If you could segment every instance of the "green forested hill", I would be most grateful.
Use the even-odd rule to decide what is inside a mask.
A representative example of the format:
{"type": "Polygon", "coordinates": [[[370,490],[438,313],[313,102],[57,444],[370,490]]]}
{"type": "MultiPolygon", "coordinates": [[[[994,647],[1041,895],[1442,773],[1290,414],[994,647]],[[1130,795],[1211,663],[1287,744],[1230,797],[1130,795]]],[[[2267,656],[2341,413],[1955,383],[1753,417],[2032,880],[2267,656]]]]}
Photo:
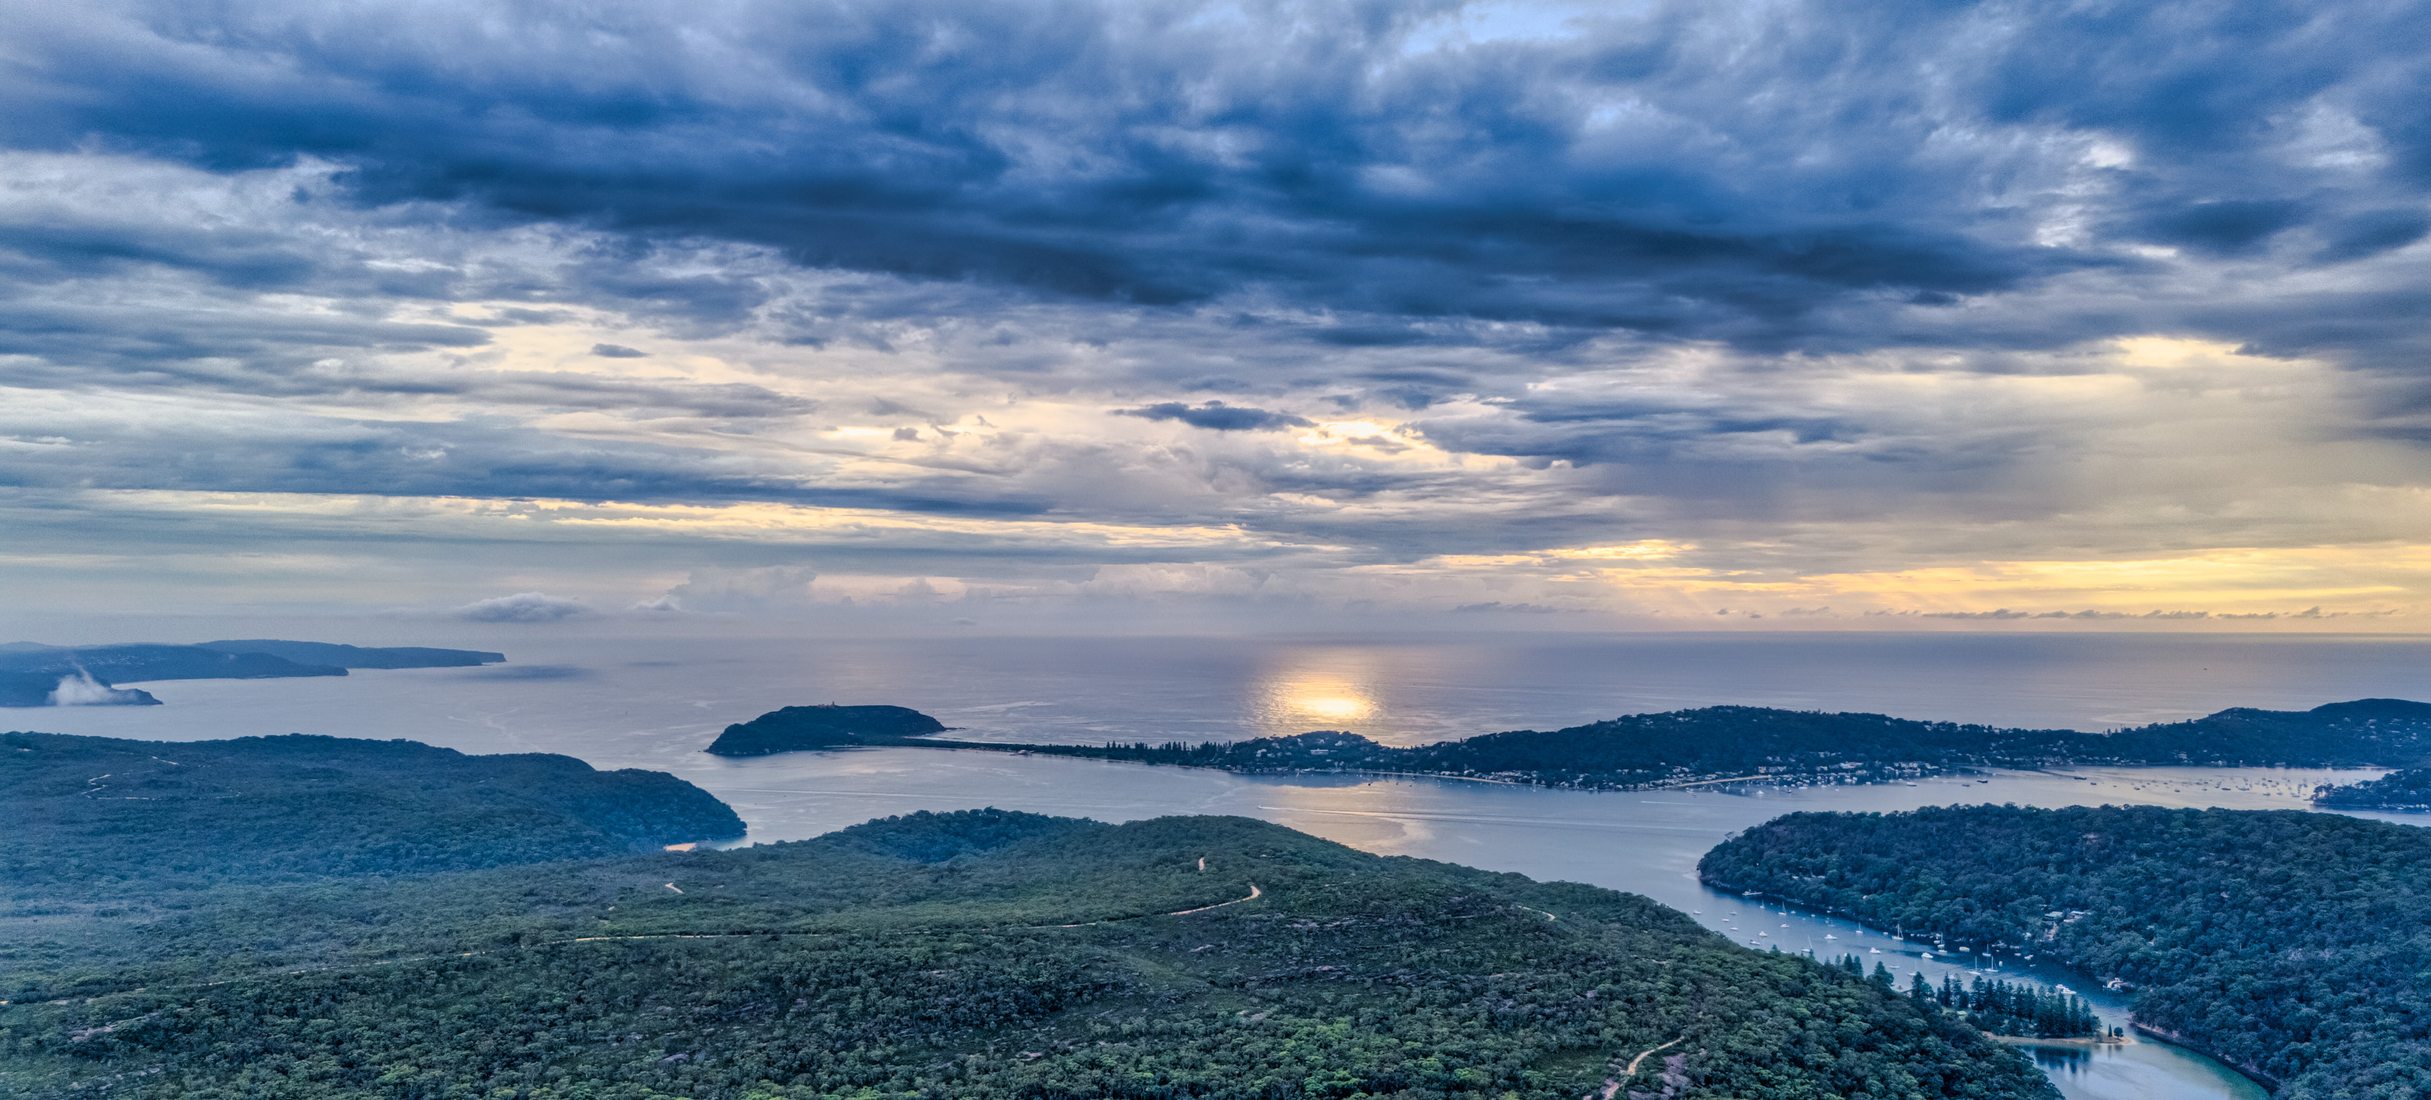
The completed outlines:
{"type": "Polygon", "coordinates": [[[1806,959],[1744,951],[1642,897],[1357,852],[1270,825],[1230,818],[1164,819],[1118,826],[985,811],[888,820],[801,843],[299,887],[234,886],[175,914],[142,914],[139,935],[86,938],[90,950],[45,956],[0,1016],[0,1095],[216,1098],[936,1098],[1578,1098],[1648,1051],[1623,1087],[1642,1096],[1738,1098],[2052,1097],[2050,1085],[2023,1059],[1945,1014],[1806,959]]]}
{"type": "Polygon", "coordinates": [[[1888,814],[1793,814],[1757,827],[1708,853],[1700,872],[1714,885],[1753,890],[1910,932],[1938,932],[1974,946],[2007,945],[2133,985],[2135,1019],[2282,1083],[2282,1096],[2304,1100],[2395,1100],[2431,1096],[2431,830],[2315,813],[2123,808],[2044,810],[1983,806],[1888,814]]]}
{"type": "Polygon", "coordinates": [[[37,733],[4,733],[0,743],[0,907],[149,898],[184,889],[248,882],[301,881],[328,875],[411,874],[513,863],[622,854],[672,843],[739,838],[744,826],[730,808],[697,787],[663,773],[634,770],[601,772],[572,757],[533,754],[474,756],[406,741],[365,741],[301,735],[171,743],[37,733]]]}
{"type": "Polygon", "coordinates": [[[2324,788],[2315,795],[2314,804],[2327,808],[2402,811],[2431,811],[2431,768],[2415,768],[2394,771],[2378,779],[2365,782],[2324,788]]]}

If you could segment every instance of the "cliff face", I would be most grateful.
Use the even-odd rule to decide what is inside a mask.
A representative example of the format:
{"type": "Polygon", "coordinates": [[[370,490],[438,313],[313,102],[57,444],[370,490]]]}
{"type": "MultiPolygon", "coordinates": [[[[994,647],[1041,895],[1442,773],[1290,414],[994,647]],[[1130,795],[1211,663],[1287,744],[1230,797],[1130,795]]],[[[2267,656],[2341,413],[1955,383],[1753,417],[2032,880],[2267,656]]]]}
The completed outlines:
{"type": "Polygon", "coordinates": [[[832,705],[787,707],[726,728],[706,751],[723,756],[752,756],[782,752],[893,744],[908,738],[943,732],[948,728],[930,716],[908,708],[884,705],[842,706],[832,705]]]}

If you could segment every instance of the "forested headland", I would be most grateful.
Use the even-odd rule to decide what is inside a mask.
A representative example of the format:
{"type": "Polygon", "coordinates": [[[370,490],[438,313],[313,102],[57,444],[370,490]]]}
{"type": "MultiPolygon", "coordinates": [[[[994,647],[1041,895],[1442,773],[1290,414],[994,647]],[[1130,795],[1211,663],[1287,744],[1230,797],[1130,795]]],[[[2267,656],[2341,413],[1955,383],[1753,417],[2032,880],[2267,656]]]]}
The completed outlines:
{"type": "Polygon", "coordinates": [[[1759,826],[1711,851],[1699,869],[1710,885],[1765,894],[1889,929],[1946,935],[1953,943],[2040,956],[2125,985],[2138,1026],[2210,1052],[2275,1084],[2291,1100],[2383,1100],[2431,1095],[2431,831],[2328,814],[2114,807],[2044,810],[1982,805],[1891,814],[1792,814],[1759,826]]]}
{"type": "Polygon", "coordinates": [[[1875,714],[1813,712],[1751,707],[1717,707],[1630,716],[1552,731],[1514,731],[1398,748],[1350,732],[1328,731],[1226,742],[1113,743],[1089,745],[982,742],[928,737],[929,729],[856,728],[846,737],[822,727],[783,742],[768,735],[798,725],[804,713],[903,708],[789,708],[730,728],[719,744],[748,731],[756,752],[889,745],[1017,752],[1252,772],[1392,772],[1581,788],[1634,788],[1717,782],[1863,782],[1990,768],[2036,768],[2079,765],[2340,766],[2407,765],[2431,759],[2431,704],[2397,700],[2361,700],[2300,711],[2233,709],[2196,719],[2098,733],[1910,720],[1875,714]]]}
{"type": "Polygon", "coordinates": [[[117,687],[122,683],[202,679],[253,679],[344,676],[352,669],[396,669],[479,666],[505,661],[503,653],[424,647],[366,647],[343,644],[269,639],[236,639],[193,644],[125,644],[67,647],[18,642],[0,645],[0,707],[30,707],[54,705],[156,705],[160,701],[142,690],[117,687]]]}
{"type": "Polygon", "coordinates": [[[2322,788],[2315,796],[2314,804],[2323,808],[2415,812],[2431,812],[2431,768],[2412,768],[2395,771],[2376,780],[2322,788]]]}
{"type": "Polygon", "coordinates": [[[24,907],[159,899],[179,891],[245,883],[308,881],[332,875],[400,875],[538,861],[626,854],[676,843],[740,838],[745,826],[730,808],[701,789],[665,773],[639,770],[599,771],[572,757],[539,754],[471,755],[406,741],[372,741],[301,735],[174,743],[22,732],[0,737],[0,905],[24,907]]]}

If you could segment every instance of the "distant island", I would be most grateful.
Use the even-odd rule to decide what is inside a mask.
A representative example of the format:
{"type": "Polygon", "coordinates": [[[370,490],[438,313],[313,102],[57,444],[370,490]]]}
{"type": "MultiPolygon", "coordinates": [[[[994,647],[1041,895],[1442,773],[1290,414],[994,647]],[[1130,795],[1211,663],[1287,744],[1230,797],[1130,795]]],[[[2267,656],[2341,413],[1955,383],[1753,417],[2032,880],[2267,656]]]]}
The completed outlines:
{"type": "Polygon", "coordinates": [[[247,638],[192,644],[129,644],[65,647],[20,642],[0,646],[0,708],[72,705],[158,705],[160,700],[145,691],[119,686],[124,683],[177,680],[346,676],[351,669],[396,669],[476,666],[504,662],[505,656],[496,652],[418,647],[365,647],[332,643],[247,638]]]}
{"type": "Polygon", "coordinates": [[[711,751],[727,755],[876,746],[908,746],[1039,754],[1264,773],[1395,773],[1587,789],[1624,789],[1741,783],[1868,783],[1986,769],[2103,765],[2302,766],[2406,766],[2431,761],[2431,703],[2376,699],[2330,704],[2305,711],[2225,710],[2205,717],[2100,733],[1909,720],[1876,714],[1812,712],[1753,707],[1716,707],[1629,716],[1560,730],[1502,732],[1412,747],[1387,746],[1352,732],[1328,731],[1227,742],[1110,743],[1094,745],[986,742],[938,738],[942,723],[902,707],[792,707],[729,728],[711,751]]]}
{"type": "Polygon", "coordinates": [[[1870,1095],[1947,1100],[2057,1100],[2032,1062],[1943,1010],[1802,957],[1746,950],[1641,896],[1357,851],[1262,822],[1206,816],[1108,824],[989,810],[886,819],[796,844],[596,858],[603,849],[685,834],[693,799],[667,775],[638,785],[555,758],[460,756],[422,746],[293,738],[187,745],[72,738],[0,742],[0,768],[28,769],[11,821],[76,807],[73,827],[0,835],[0,867],[30,859],[49,871],[0,877],[0,1095],[133,1097],[528,1096],[752,1098],[1353,1097],[1441,1100],[1870,1095]],[[437,815],[381,806],[376,791],[441,776],[437,815]],[[254,844],[266,845],[275,874],[243,866],[254,844]],[[488,819],[487,810],[530,806],[538,816],[488,819]]]}
{"type": "Polygon", "coordinates": [[[2327,809],[2373,810],[2405,812],[2431,812],[2431,768],[2412,768],[2395,771],[2378,779],[2354,784],[2326,787],[2319,790],[2313,800],[2316,806],[2327,809]]]}
{"type": "Polygon", "coordinates": [[[1892,814],[1798,813],[1759,825],[1707,853],[1699,872],[1710,886],[1749,891],[1907,934],[1946,936],[1948,944],[2075,967],[2129,992],[2135,1024],[2151,1034],[2206,1051],[2264,1081],[2287,1100],[2351,1100],[2431,1096],[2431,1047],[2424,1044],[2424,1021],[2431,1020],[2431,830],[2320,813],[2114,807],[2049,810],[1975,805],[1892,814]]]}
{"type": "Polygon", "coordinates": [[[746,722],[729,725],[705,751],[722,756],[751,756],[785,752],[901,744],[915,737],[947,731],[947,727],[928,715],[905,707],[880,705],[849,706],[829,705],[785,707],[746,722]]]}

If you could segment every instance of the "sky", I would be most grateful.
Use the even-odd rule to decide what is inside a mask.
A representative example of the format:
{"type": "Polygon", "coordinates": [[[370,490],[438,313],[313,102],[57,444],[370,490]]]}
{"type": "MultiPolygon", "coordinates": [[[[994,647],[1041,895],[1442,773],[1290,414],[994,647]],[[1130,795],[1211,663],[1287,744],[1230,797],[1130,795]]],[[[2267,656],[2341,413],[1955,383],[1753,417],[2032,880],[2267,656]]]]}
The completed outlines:
{"type": "Polygon", "coordinates": [[[948,629],[2086,629],[2423,631],[2431,624],[2431,17],[2420,3],[1236,3],[1140,2],[50,3],[0,1],[0,634],[167,616],[363,615],[551,629],[619,621],[948,629]]]}

